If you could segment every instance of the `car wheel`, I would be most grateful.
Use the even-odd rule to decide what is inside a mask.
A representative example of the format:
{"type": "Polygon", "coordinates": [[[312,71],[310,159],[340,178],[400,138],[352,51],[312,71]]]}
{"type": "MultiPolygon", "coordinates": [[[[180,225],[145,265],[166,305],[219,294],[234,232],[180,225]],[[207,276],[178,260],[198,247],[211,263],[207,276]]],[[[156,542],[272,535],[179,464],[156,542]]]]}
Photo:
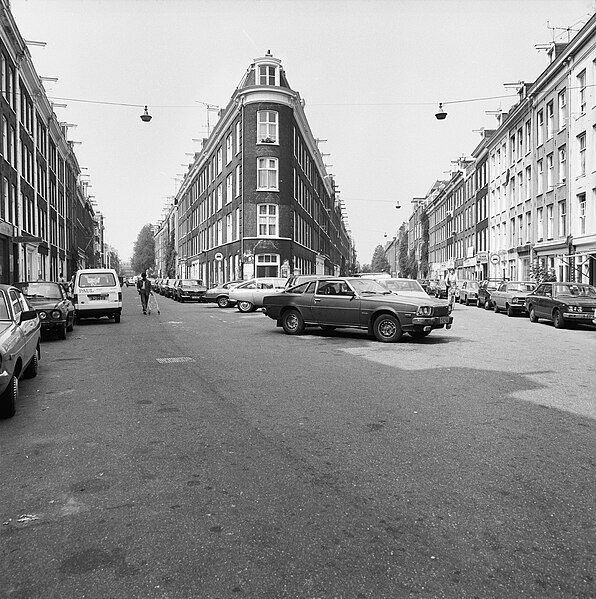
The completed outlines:
{"type": "Polygon", "coordinates": [[[398,341],[402,335],[402,329],[399,320],[396,316],[389,314],[383,314],[374,321],[373,328],[373,333],[377,340],[389,343],[398,341]]]}
{"type": "Polygon", "coordinates": [[[470,304],[469,298],[466,295],[465,301],[466,302],[464,302],[466,306],[469,306],[470,304]]]}
{"type": "Polygon", "coordinates": [[[282,326],[285,333],[291,335],[297,335],[301,334],[304,330],[305,326],[304,321],[300,313],[296,310],[288,310],[283,314],[282,319],[282,326]]]}
{"type": "Polygon", "coordinates": [[[499,308],[496,303],[496,301],[493,305],[493,309],[495,313],[499,313],[499,308]]]}
{"type": "Polygon", "coordinates": [[[184,303],[185,300],[181,297],[179,297],[178,300],[180,303],[184,303]]]}
{"type": "Polygon", "coordinates": [[[482,307],[482,305],[479,298],[478,300],[477,298],[476,302],[476,306],[478,307],[482,307]]]}
{"type": "Polygon", "coordinates": [[[537,323],[539,320],[535,312],[535,310],[533,306],[531,304],[529,307],[529,316],[530,322],[535,323],[537,323]]]}
{"type": "Polygon", "coordinates": [[[229,298],[225,296],[221,296],[219,297],[218,297],[216,302],[219,307],[222,308],[226,308],[229,306],[230,302],[229,303],[229,298]]]}
{"type": "Polygon", "coordinates": [[[251,302],[245,301],[239,301],[237,304],[238,310],[241,312],[246,313],[250,312],[254,310],[254,306],[251,302]]]}
{"type": "Polygon", "coordinates": [[[120,323],[121,319],[121,315],[119,314],[115,314],[114,317],[114,322],[116,323],[120,323]]]}
{"type": "Polygon", "coordinates": [[[63,326],[58,330],[58,338],[62,340],[66,339],[67,335],[67,326],[66,321],[63,326]]]}
{"type": "Polygon", "coordinates": [[[10,418],[14,416],[16,409],[16,404],[18,397],[18,381],[17,377],[13,375],[8,386],[0,396],[0,418],[10,418]]]}
{"type": "Polygon", "coordinates": [[[34,378],[38,375],[39,352],[37,348],[32,359],[23,374],[23,378],[34,378]]]}
{"type": "Polygon", "coordinates": [[[483,306],[485,310],[490,310],[491,308],[490,302],[489,300],[485,300],[484,305],[485,306],[483,306]]]}
{"type": "Polygon", "coordinates": [[[562,314],[560,310],[559,311],[558,309],[554,311],[553,316],[553,320],[555,328],[560,329],[566,328],[565,327],[565,322],[562,314]]]}
{"type": "Polygon", "coordinates": [[[515,314],[514,310],[513,310],[509,304],[506,304],[506,315],[509,317],[513,317],[515,314]]]}
{"type": "Polygon", "coordinates": [[[410,331],[408,334],[413,338],[417,339],[427,337],[431,332],[430,330],[428,331],[410,331]]]}

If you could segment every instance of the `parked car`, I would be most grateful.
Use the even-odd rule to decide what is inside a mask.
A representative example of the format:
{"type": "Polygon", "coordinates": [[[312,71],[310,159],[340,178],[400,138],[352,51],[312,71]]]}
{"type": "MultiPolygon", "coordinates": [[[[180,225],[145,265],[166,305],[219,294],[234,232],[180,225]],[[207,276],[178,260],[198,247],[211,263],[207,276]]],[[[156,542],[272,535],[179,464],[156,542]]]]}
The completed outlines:
{"type": "Polygon", "coordinates": [[[418,282],[426,293],[428,294],[429,284],[430,286],[430,281],[425,279],[418,279],[418,282]]]}
{"type": "Polygon", "coordinates": [[[246,313],[251,312],[263,306],[262,300],[266,295],[270,295],[276,291],[280,292],[285,289],[286,278],[264,277],[254,278],[244,282],[230,290],[229,295],[230,300],[234,301],[239,311],[246,313]]]}
{"type": "Polygon", "coordinates": [[[596,324],[596,288],[588,284],[569,282],[546,282],[538,285],[535,290],[526,296],[525,303],[531,322],[538,322],[540,318],[552,321],[555,327],[561,329],[572,323],[596,324]]]}
{"type": "Polygon", "coordinates": [[[492,309],[492,302],[491,295],[493,291],[497,289],[502,280],[487,279],[480,282],[477,293],[477,305],[487,310],[492,309]]]}
{"type": "Polygon", "coordinates": [[[220,308],[226,308],[235,305],[234,301],[230,300],[229,295],[230,290],[244,282],[243,280],[234,280],[223,283],[224,284],[213,287],[207,290],[204,296],[204,301],[217,303],[220,308]]]}
{"type": "Polygon", "coordinates": [[[439,299],[448,298],[448,292],[445,280],[437,280],[433,288],[434,290],[434,294],[435,298],[439,299]]]}
{"type": "Polygon", "coordinates": [[[40,358],[40,346],[41,326],[37,311],[33,308],[20,290],[14,286],[6,285],[0,285],[0,418],[10,418],[15,414],[18,397],[19,379],[36,377],[38,370],[38,362],[40,358]]]}
{"type": "Polygon", "coordinates": [[[477,304],[478,296],[479,282],[474,280],[465,280],[461,282],[456,291],[456,300],[466,305],[467,306],[471,304],[477,304]]]}
{"type": "Polygon", "coordinates": [[[526,312],[525,299],[528,294],[536,287],[536,283],[529,281],[505,281],[500,284],[498,288],[491,293],[491,298],[493,306],[493,310],[497,313],[502,310],[510,317],[526,312]]]}
{"type": "Polygon", "coordinates": [[[289,335],[300,335],[307,326],[319,326],[326,330],[348,327],[364,329],[383,342],[394,342],[399,340],[404,332],[415,338],[425,337],[437,328],[451,327],[453,320],[449,303],[427,296],[393,294],[375,280],[351,277],[332,277],[310,281],[277,294],[266,296],[263,301],[266,314],[289,335]]]}
{"type": "Polygon", "coordinates": [[[155,293],[159,293],[159,290],[161,279],[157,278],[156,279],[152,281],[152,291],[155,293]]]}
{"type": "Polygon", "coordinates": [[[201,280],[185,279],[177,280],[174,288],[172,298],[181,303],[187,301],[195,301],[199,302],[203,300],[205,294],[207,289],[201,280]]]}
{"type": "Polygon", "coordinates": [[[73,301],[75,308],[75,317],[77,321],[84,318],[97,318],[105,316],[113,318],[116,323],[120,323],[122,308],[122,291],[116,271],[112,269],[95,268],[97,269],[83,269],[76,272],[73,291],[73,301]]]}
{"type": "Polygon", "coordinates": [[[393,293],[404,295],[415,295],[426,298],[428,295],[421,285],[417,280],[405,278],[382,278],[377,281],[393,293]]]}
{"type": "Polygon", "coordinates": [[[62,285],[56,282],[37,281],[33,282],[19,282],[15,286],[19,288],[37,312],[40,320],[42,333],[56,333],[60,339],[66,339],[67,331],[72,331],[75,323],[75,308],[72,302],[67,297],[62,285]]]}
{"type": "Polygon", "coordinates": [[[174,289],[177,279],[166,279],[162,285],[162,294],[166,297],[171,298],[173,297],[174,289]]]}

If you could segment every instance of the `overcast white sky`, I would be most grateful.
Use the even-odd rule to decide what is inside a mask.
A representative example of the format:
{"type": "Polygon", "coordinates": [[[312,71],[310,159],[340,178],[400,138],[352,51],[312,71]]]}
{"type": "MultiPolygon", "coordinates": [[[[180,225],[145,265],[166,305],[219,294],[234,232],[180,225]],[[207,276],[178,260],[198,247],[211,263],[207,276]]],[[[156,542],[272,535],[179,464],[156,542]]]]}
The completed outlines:
{"type": "Polygon", "coordinates": [[[178,189],[174,178],[186,171],[190,153],[201,147],[191,139],[206,137],[207,109],[196,101],[225,106],[251,61],[269,51],[282,60],[290,85],[306,100],[306,113],[315,137],[329,141],[319,144],[342,192],[360,263],[370,263],[375,247],[391,238],[411,211],[411,198],[424,195],[436,179],[447,178],[451,160],[471,153],[480,139],[477,129],[495,127],[496,119],[484,111],[509,108],[515,98],[497,98],[514,92],[503,87],[505,82],[534,81],[547,65],[546,53],[537,51],[533,45],[567,38],[567,32],[547,27],[580,29],[595,8],[591,0],[31,0],[11,0],[11,8],[24,39],[48,42],[45,48],[29,46],[39,76],[60,78],[57,83],[46,83],[48,96],[69,106],[55,109],[59,120],[78,125],[69,130],[69,138],[83,143],[75,146],[80,165],[87,168],[96,202],[106,217],[106,241],[117,249],[122,260],[129,260],[139,231],[145,224],[160,221],[163,207],[178,189]],[[439,122],[434,117],[439,102],[446,103],[447,119],[439,122]],[[146,104],[153,119],[148,125],[138,118],[146,104]],[[496,99],[459,103],[480,97],[496,99]]]}

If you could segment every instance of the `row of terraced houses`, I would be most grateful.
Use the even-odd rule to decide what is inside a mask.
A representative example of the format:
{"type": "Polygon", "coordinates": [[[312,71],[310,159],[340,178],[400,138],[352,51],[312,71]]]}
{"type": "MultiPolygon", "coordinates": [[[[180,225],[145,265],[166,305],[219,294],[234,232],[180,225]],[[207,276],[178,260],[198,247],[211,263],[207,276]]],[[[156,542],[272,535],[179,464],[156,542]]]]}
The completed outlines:
{"type": "MultiPolygon", "coordinates": [[[[529,280],[532,265],[540,264],[559,280],[596,283],[596,15],[592,17],[568,44],[552,43],[548,50],[549,64],[534,82],[519,82],[518,101],[508,112],[498,115],[498,128],[484,131],[471,156],[457,159],[449,180],[434,181],[425,196],[417,199],[407,228],[409,252],[419,260],[428,254],[429,278],[442,278],[449,267],[456,267],[459,279],[494,279],[529,280]]],[[[394,271],[399,271],[398,236],[386,248],[386,255],[394,271]]]]}
{"type": "Polygon", "coordinates": [[[0,1],[0,283],[13,283],[20,280],[58,280],[60,273],[69,278],[78,268],[97,265],[102,262],[100,253],[103,246],[103,224],[101,214],[93,210],[73,147],[73,143],[67,140],[67,125],[59,121],[54,111],[54,105],[48,100],[41,77],[36,73],[26,41],[22,37],[14,20],[7,0],[0,1]]]}

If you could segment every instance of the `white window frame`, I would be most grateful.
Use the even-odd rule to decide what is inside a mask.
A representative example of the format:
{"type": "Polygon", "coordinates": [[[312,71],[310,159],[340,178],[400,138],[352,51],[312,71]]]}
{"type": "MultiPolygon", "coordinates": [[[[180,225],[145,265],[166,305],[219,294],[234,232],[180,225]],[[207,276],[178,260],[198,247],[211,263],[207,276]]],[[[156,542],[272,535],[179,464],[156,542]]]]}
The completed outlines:
{"type": "Polygon", "coordinates": [[[543,170],[544,168],[543,159],[541,159],[537,161],[537,194],[539,195],[543,193],[543,170]]]}
{"type": "Polygon", "coordinates": [[[559,124],[559,131],[563,130],[567,125],[567,98],[566,89],[563,89],[558,95],[559,124]]]}
{"type": "Polygon", "coordinates": [[[567,204],[566,200],[562,200],[558,202],[559,232],[558,230],[559,237],[563,237],[567,235],[567,204]]]}
{"type": "Polygon", "coordinates": [[[558,180],[559,184],[564,184],[566,180],[566,146],[561,146],[558,150],[558,180]]]}
{"type": "Polygon", "coordinates": [[[554,134],[554,101],[550,101],[546,107],[546,138],[547,140],[552,138],[554,134]]]}
{"type": "Polygon", "coordinates": [[[241,121],[238,121],[235,126],[235,144],[236,142],[235,149],[237,155],[241,152],[242,144],[242,140],[241,121]]]}
{"type": "Polygon", "coordinates": [[[538,111],[536,119],[537,119],[536,125],[537,137],[536,142],[538,147],[542,145],[544,140],[544,114],[543,110],[538,111]]]}
{"type": "Polygon", "coordinates": [[[549,190],[554,187],[554,157],[552,152],[546,156],[547,162],[547,189],[549,190]]]}
{"type": "Polygon", "coordinates": [[[546,207],[547,209],[547,228],[546,239],[553,239],[554,231],[554,212],[553,205],[551,204],[546,207]]]}
{"type": "Polygon", "coordinates": [[[259,204],[256,206],[257,212],[257,236],[262,238],[279,237],[279,208],[277,204],[269,204],[259,204]]]}
{"type": "Polygon", "coordinates": [[[577,75],[578,99],[578,103],[580,110],[580,114],[585,114],[586,110],[586,69],[577,75]]]}
{"type": "Polygon", "coordinates": [[[586,172],[586,132],[584,132],[577,136],[578,144],[578,176],[585,176],[586,172]]]}
{"type": "Polygon", "coordinates": [[[585,235],[586,231],[586,195],[587,194],[583,193],[578,195],[578,205],[579,227],[579,231],[581,235],[585,235]]]}
{"type": "Polygon", "coordinates": [[[228,164],[232,161],[233,157],[233,136],[231,132],[227,137],[226,140],[226,164],[228,164]]]}
{"type": "Polygon", "coordinates": [[[540,241],[544,239],[544,218],[543,207],[539,207],[537,210],[537,241],[540,241]]]}
{"type": "Polygon", "coordinates": [[[269,144],[279,145],[279,114],[277,111],[269,110],[257,111],[257,144],[269,144]]]}
{"type": "Polygon", "coordinates": [[[273,64],[269,63],[262,63],[257,65],[256,84],[260,86],[279,86],[279,69],[278,65],[273,64]]]}
{"type": "Polygon", "coordinates": [[[227,204],[231,203],[234,196],[233,195],[233,174],[229,173],[226,178],[226,204],[227,204]]]}
{"type": "Polygon", "coordinates": [[[257,191],[279,191],[279,162],[277,158],[269,157],[257,158],[257,191]]]}

